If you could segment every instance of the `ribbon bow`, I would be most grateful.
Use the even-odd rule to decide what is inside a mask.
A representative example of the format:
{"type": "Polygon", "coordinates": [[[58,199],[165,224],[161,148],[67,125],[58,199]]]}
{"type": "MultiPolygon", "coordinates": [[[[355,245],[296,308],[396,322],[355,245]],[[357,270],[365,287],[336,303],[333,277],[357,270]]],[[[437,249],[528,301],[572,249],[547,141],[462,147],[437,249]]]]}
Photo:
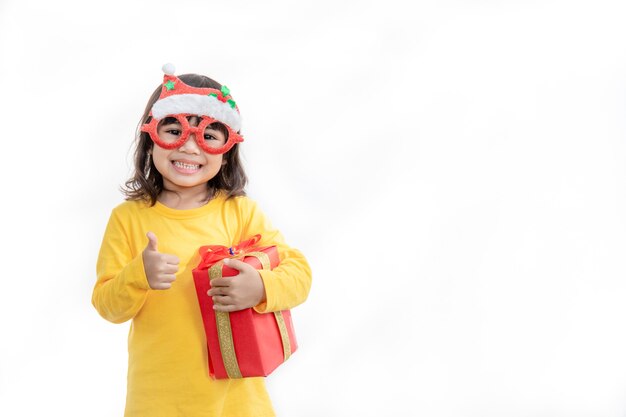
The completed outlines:
{"type": "Polygon", "coordinates": [[[235,257],[253,251],[250,249],[259,250],[254,246],[261,240],[261,235],[257,234],[250,239],[243,241],[236,245],[229,247],[218,245],[208,245],[200,247],[199,251],[201,258],[198,268],[203,269],[209,268],[209,267],[217,262],[227,258],[235,257]]]}

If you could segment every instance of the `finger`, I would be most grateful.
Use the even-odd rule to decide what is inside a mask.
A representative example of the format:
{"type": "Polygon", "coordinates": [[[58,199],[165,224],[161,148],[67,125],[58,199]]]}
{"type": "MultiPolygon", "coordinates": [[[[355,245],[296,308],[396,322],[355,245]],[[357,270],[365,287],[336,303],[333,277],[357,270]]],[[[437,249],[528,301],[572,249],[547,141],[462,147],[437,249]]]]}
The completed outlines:
{"type": "Polygon", "coordinates": [[[225,306],[234,304],[234,300],[232,297],[228,296],[224,296],[216,295],[218,296],[213,296],[212,298],[214,305],[216,305],[225,306]]]}
{"type": "Polygon", "coordinates": [[[160,281],[166,283],[170,283],[175,281],[176,280],[176,276],[173,274],[164,274],[160,276],[160,281]]]}
{"type": "Polygon", "coordinates": [[[157,283],[151,288],[158,290],[163,290],[170,289],[171,287],[171,283],[157,283]]]}
{"type": "Polygon", "coordinates": [[[237,311],[242,309],[240,308],[234,304],[224,305],[218,304],[214,304],[213,309],[217,311],[226,312],[232,312],[237,311]]]}
{"type": "Polygon", "coordinates": [[[162,258],[167,264],[174,265],[178,265],[180,261],[178,257],[176,255],[168,254],[163,254],[163,258],[162,258]]]}
{"type": "Polygon", "coordinates": [[[162,272],[170,274],[174,274],[178,272],[179,269],[177,265],[166,264],[163,268],[162,272]]]}
{"type": "Polygon", "coordinates": [[[158,251],[158,241],[156,236],[153,232],[149,231],[146,235],[148,237],[149,241],[147,247],[150,250],[154,251],[158,251]]]}
{"type": "Polygon", "coordinates": [[[228,278],[216,278],[210,281],[211,288],[212,287],[229,287],[231,284],[231,280],[228,278]]]}
{"type": "Polygon", "coordinates": [[[230,295],[230,287],[214,287],[207,291],[208,296],[223,296],[230,295]]]}
{"type": "Polygon", "coordinates": [[[242,261],[237,259],[232,259],[226,258],[228,259],[224,259],[224,264],[241,272],[251,267],[251,265],[249,265],[242,261]]]}

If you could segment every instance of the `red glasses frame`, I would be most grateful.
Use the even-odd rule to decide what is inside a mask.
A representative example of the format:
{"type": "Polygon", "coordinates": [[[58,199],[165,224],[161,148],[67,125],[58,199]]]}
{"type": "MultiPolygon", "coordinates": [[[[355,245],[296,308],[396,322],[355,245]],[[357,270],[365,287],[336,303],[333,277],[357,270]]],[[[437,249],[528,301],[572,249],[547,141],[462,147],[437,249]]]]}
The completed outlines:
{"type": "Polygon", "coordinates": [[[194,134],[195,140],[199,147],[208,154],[222,154],[228,151],[237,143],[243,142],[243,136],[234,131],[226,124],[216,119],[206,116],[199,116],[201,120],[196,127],[190,126],[187,116],[198,116],[191,114],[175,114],[166,117],[174,117],[180,124],[182,129],[182,133],[179,139],[172,143],[168,143],[161,140],[158,134],[158,124],[162,119],[158,120],[153,118],[150,122],[142,125],[141,131],[148,133],[151,139],[160,147],[166,149],[172,149],[181,147],[188,139],[190,134],[194,134]],[[207,145],[204,141],[204,130],[211,124],[216,122],[221,123],[227,128],[228,136],[226,143],[222,146],[218,148],[214,148],[207,145]]]}

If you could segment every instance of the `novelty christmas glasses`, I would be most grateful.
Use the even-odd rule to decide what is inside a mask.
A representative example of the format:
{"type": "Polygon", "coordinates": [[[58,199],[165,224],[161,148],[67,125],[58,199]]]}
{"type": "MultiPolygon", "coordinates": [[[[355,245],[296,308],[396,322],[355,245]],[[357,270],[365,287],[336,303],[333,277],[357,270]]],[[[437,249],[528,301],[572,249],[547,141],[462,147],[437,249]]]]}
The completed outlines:
{"type": "Polygon", "coordinates": [[[222,154],[231,149],[236,143],[243,142],[243,137],[238,133],[241,129],[241,117],[235,102],[230,95],[230,90],[224,85],[220,89],[191,87],[174,75],[175,67],[171,64],[167,64],[162,67],[165,74],[160,97],[153,105],[150,114],[152,119],[141,127],[141,132],[147,132],[155,143],[159,146],[166,149],[172,149],[182,146],[192,133],[200,148],[211,154],[222,154]],[[219,121],[226,127],[228,134],[226,140],[221,140],[221,135],[212,134],[210,125],[219,121]],[[201,118],[197,126],[191,126],[186,117],[196,115],[201,118]]]}
{"type": "Polygon", "coordinates": [[[189,138],[192,133],[196,142],[203,151],[212,154],[221,154],[226,152],[232,148],[235,144],[243,141],[243,137],[234,131],[227,125],[222,123],[227,129],[226,139],[219,133],[219,129],[211,124],[221,122],[213,117],[201,116],[198,126],[191,126],[186,114],[177,114],[168,116],[161,120],[152,119],[149,123],[143,125],[141,130],[148,133],[153,141],[162,148],[167,149],[173,149],[181,147],[189,138]]]}

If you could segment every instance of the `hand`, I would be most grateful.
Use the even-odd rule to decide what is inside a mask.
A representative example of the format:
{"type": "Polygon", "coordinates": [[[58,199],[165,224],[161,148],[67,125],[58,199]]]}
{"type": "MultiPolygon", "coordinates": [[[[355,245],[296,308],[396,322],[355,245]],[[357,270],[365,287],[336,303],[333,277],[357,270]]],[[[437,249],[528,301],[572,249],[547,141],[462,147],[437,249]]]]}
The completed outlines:
{"type": "Polygon", "coordinates": [[[206,293],[213,298],[214,308],[216,311],[231,312],[253,307],[266,300],[265,288],[260,273],[254,267],[239,260],[231,259],[225,259],[224,262],[227,266],[238,270],[239,274],[231,277],[217,278],[211,281],[211,289],[206,293]]]}
{"type": "Polygon", "coordinates": [[[175,275],[178,270],[179,260],[177,256],[170,254],[165,254],[158,252],[156,235],[151,231],[146,234],[149,240],[148,244],[142,253],[144,268],[150,288],[157,290],[162,290],[169,289],[175,280],[175,275]]]}

